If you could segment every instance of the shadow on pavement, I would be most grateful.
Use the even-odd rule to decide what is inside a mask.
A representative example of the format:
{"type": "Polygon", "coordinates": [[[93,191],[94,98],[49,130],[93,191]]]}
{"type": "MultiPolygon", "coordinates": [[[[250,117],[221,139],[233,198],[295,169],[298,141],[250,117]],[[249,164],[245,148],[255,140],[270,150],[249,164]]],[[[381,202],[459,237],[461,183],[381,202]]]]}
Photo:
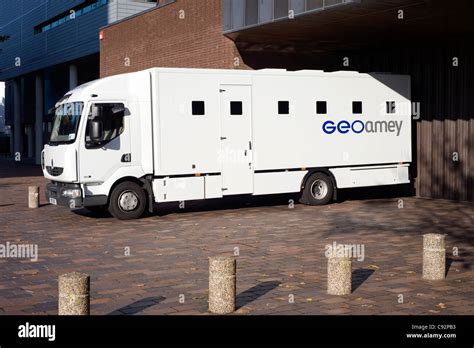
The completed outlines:
{"type": "Polygon", "coordinates": [[[165,300],[165,297],[159,296],[155,297],[148,297],[132,303],[124,307],[118,309],[108,314],[109,315],[133,315],[153,306],[165,300]]]}
{"type": "Polygon", "coordinates": [[[268,282],[263,282],[257,285],[252,287],[237,295],[236,302],[236,310],[248,304],[269,292],[278,287],[282,283],[278,281],[266,281],[268,282]]]}
{"type": "Polygon", "coordinates": [[[354,188],[338,190],[338,197],[337,201],[341,202],[353,200],[359,200],[386,199],[394,198],[409,197],[415,196],[414,190],[411,184],[404,184],[402,185],[390,185],[380,186],[366,187],[354,188]]]}
{"type": "Polygon", "coordinates": [[[190,201],[186,201],[184,208],[180,208],[180,202],[155,204],[155,215],[161,216],[165,216],[170,214],[179,213],[193,212],[212,211],[237,209],[241,208],[283,206],[287,207],[290,203],[294,204],[298,204],[299,194],[279,194],[277,195],[254,196],[246,195],[239,195],[213,199],[190,201]]]}
{"type": "Polygon", "coordinates": [[[0,179],[6,178],[19,177],[33,177],[38,176],[42,177],[43,175],[40,164],[39,166],[28,160],[17,162],[10,158],[0,156],[0,179]]]}
{"type": "Polygon", "coordinates": [[[352,292],[353,292],[365,282],[374,272],[374,270],[370,269],[358,269],[352,272],[352,292]]]}

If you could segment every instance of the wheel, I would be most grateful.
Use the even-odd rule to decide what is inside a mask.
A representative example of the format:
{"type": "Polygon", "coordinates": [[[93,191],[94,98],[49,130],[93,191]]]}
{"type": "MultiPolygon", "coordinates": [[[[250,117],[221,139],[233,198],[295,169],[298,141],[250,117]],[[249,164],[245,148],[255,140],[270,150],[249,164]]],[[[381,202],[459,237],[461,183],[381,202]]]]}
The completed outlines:
{"type": "Polygon", "coordinates": [[[109,206],[109,212],[115,217],[121,220],[137,219],[142,216],[146,208],[147,200],[145,192],[142,187],[133,182],[123,182],[115,187],[110,197],[109,206]]]}
{"type": "Polygon", "coordinates": [[[331,201],[334,193],[333,183],[330,177],[322,173],[314,173],[306,180],[305,186],[303,190],[301,202],[305,204],[312,205],[325,205],[331,201]]]}

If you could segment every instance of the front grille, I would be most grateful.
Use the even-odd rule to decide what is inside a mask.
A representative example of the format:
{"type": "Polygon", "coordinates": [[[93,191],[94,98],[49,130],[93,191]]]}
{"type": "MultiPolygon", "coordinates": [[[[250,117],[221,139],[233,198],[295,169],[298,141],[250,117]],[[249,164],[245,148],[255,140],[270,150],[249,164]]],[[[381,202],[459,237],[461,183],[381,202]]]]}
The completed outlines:
{"type": "Polygon", "coordinates": [[[64,169],[60,167],[56,167],[46,166],[46,169],[49,174],[53,176],[58,176],[62,174],[64,169]]]}

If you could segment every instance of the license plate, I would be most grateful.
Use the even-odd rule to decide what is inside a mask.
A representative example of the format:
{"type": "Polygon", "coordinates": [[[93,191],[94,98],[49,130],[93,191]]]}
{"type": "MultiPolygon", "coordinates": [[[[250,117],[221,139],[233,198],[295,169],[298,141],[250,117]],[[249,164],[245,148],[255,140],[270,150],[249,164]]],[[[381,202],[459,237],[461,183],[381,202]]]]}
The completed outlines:
{"type": "Polygon", "coordinates": [[[50,196],[49,201],[49,203],[55,205],[57,205],[57,200],[55,198],[51,198],[50,196]]]}

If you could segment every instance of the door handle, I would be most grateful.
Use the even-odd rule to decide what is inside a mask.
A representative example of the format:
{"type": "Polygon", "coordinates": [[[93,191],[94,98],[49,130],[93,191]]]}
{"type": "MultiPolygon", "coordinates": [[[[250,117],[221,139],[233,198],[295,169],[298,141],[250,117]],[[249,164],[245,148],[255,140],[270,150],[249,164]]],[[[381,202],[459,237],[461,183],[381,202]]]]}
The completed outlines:
{"type": "Polygon", "coordinates": [[[220,137],[220,140],[226,140],[228,138],[226,137],[220,137]]]}
{"type": "Polygon", "coordinates": [[[247,150],[245,150],[244,153],[245,156],[247,156],[247,150]]]}

